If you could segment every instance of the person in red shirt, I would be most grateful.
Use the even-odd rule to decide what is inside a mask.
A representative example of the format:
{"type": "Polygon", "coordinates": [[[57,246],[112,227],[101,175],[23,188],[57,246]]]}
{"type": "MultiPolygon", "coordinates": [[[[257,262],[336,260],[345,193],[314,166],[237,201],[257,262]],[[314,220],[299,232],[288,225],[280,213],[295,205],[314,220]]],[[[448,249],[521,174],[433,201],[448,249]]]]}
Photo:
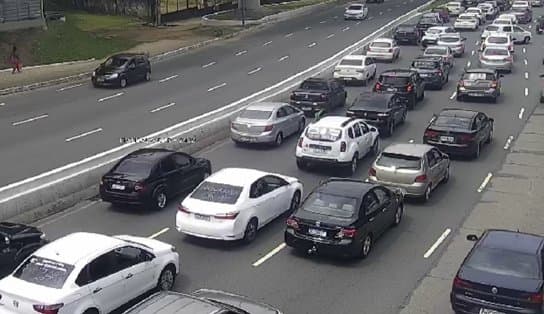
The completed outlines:
{"type": "Polygon", "coordinates": [[[12,65],[12,74],[15,74],[15,72],[21,73],[21,68],[22,66],[20,58],[18,54],[16,46],[14,44],[10,57],[10,61],[12,65]]]}

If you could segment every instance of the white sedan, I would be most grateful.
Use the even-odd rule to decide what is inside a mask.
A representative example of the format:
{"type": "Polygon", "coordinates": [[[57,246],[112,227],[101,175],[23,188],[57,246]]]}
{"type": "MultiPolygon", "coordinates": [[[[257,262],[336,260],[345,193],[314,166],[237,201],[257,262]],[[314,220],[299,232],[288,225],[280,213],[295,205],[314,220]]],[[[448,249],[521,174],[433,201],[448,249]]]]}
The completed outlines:
{"type": "Polygon", "coordinates": [[[436,44],[437,41],[440,36],[440,35],[448,33],[455,33],[456,31],[450,26],[435,26],[431,27],[426,30],[424,35],[421,40],[423,47],[436,44]]]}
{"type": "Polygon", "coordinates": [[[451,16],[457,16],[465,11],[465,8],[461,2],[455,1],[451,1],[453,2],[449,2],[445,5],[449,12],[451,16]]]}
{"type": "Polygon", "coordinates": [[[480,27],[479,26],[480,23],[478,18],[471,14],[464,13],[460,15],[459,15],[454,23],[454,28],[457,30],[476,30],[480,27]]]}
{"type": "Polygon", "coordinates": [[[487,47],[494,48],[498,48],[498,47],[507,49],[510,53],[514,53],[514,43],[509,34],[505,33],[491,33],[484,41],[480,47],[480,51],[484,51],[487,47]]]}
{"type": "Polygon", "coordinates": [[[243,240],[248,243],[254,240],[259,229],[286,212],[297,208],[303,194],[303,185],[297,178],[251,169],[239,168],[225,168],[213,174],[202,182],[193,192],[184,199],[178,209],[176,217],[176,225],[178,232],[197,237],[220,240],[243,240]]]}
{"type": "Polygon", "coordinates": [[[372,58],[362,55],[348,55],[343,58],[336,66],[333,73],[333,77],[347,82],[352,81],[362,82],[365,84],[376,76],[376,65],[372,58]]]}
{"type": "Polygon", "coordinates": [[[10,314],[44,313],[73,314],[108,313],[152,289],[169,290],[173,287],[176,276],[179,272],[179,256],[173,246],[153,239],[130,236],[108,236],[99,234],[79,232],[68,235],[50,243],[37,250],[29,257],[10,275],[0,281],[0,312],[10,314]]]}
{"type": "Polygon", "coordinates": [[[531,9],[531,3],[529,1],[517,0],[513,2],[511,7],[512,9],[519,8],[527,9],[531,9]]]}
{"type": "Polygon", "coordinates": [[[344,14],[344,19],[347,20],[353,19],[354,20],[360,20],[365,19],[368,15],[368,7],[363,3],[355,3],[348,6],[344,14]]]}
{"type": "Polygon", "coordinates": [[[458,57],[463,55],[465,51],[465,44],[466,38],[462,37],[460,33],[454,33],[452,34],[445,34],[440,36],[437,43],[438,46],[445,46],[450,48],[455,56],[458,57]]]}
{"type": "Polygon", "coordinates": [[[485,14],[482,10],[482,9],[475,7],[469,7],[465,12],[465,14],[469,14],[474,16],[478,18],[479,22],[480,25],[484,24],[486,20],[486,18],[485,14]]]}
{"type": "MultiPolygon", "coordinates": [[[[510,24],[517,24],[517,16],[514,14],[508,13],[504,13],[506,14],[502,14],[496,19],[507,19],[511,20],[512,23],[510,24]]],[[[494,24],[496,23],[491,23],[494,24]]]]}
{"type": "Polygon", "coordinates": [[[368,48],[366,55],[374,59],[388,61],[392,62],[398,58],[400,54],[400,48],[395,40],[390,38],[377,38],[371,42],[368,48]]]}

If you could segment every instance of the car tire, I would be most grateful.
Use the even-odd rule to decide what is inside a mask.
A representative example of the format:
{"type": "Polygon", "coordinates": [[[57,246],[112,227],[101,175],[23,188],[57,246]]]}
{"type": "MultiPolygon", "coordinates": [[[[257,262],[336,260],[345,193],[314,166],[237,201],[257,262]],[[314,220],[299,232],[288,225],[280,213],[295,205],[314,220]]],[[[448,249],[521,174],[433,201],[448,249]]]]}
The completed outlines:
{"type": "Polygon", "coordinates": [[[126,78],[121,78],[119,82],[119,86],[122,88],[125,88],[127,86],[127,82],[126,78]]]}
{"type": "Polygon", "coordinates": [[[421,93],[421,95],[418,99],[418,101],[420,101],[424,99],[425,97],[425,92],[424,89],[421,93]]]}
{"type": "Polygon", "coordinates": [[[296,211],[295,210],[299,207],[301,199],[301,193],[298,189],[294,194],[291,200],[289,211],[290,212],[296,211]]]}
{"type": "Polygon", "coordinates": [[[422,197],[422,201],[425,202],[429,201],[431,196],[432,190],[432,185],[433,184],[429,183],[426,188],[424,193],[422,197]]]}
{"type": "Polygon", "coordinates": [[[449,181],[450,175],[450,167],[449,164],[446,170],[446,172],[443,179],[442,178],[442,183],[447,183],[449,181]]]}
{"type": "Polygon", "coordinates": [[[157,289],[160,291],[169,291],[173,289],[175,281],[176,276],[175,269],[174,265],[170,264],[169,263],[162,271],[158,279],[157,285],[157,289]]]}
{"type": "Polygon", "coordinates": [[[492,142],[493,136],[493,128],[491,128],[489,135],[485,142],[486,144],[490,144],[492,142]]]}
{"type": "Polygon", "coordinates": [[[544,103],[544,95],[543,95],[541,96],[540,97],[540,103],[544,103]]]}
{"type": "Polygon", "coordinates": [[[371,154],[374,156],[378,156],[378,155],[380,151],[380,142],[379,137],[377,137],[374,142],[371,149],[371,154]]]}
{"type": "Polygon", "coordinates": [[[251,218],[247,225],[245,230],[244,233],[243,241],[247,244],[248,244],[254,241],[257,235],[258,223],[258,222],[257,218],[251,218]]]}
{"type": "Polygon", "coordinates": [[[413,109],[415,108],[416,100],[416,96],[414,95],[412,95],[409,100],[408,105],[408,109],[414,110],[413,109]]]}
{"type": "Polygon", "coordinates": [[[523,41],[523,44],[528,44],[530,40],[530,37],[526,36],[523,41]]]}
{"type": "Polygon", "coordinates": [[[393,134],[395,129],[395,125],[394,121],[391,121],[388,126],[388,129],[386,131],[386,136],[391,137],[393,134]]]}
{"type": "Polygon", "coordinates": [[[166,193],[163,188],[158,188],[153,194],[153,206],[155,210],[163,210],[168,204],[168,197],[166,193]]]}
{"type": "Polygon", "coordinates": [[[88,309],[84,311],[83,314],[99,314],[99,311],[96,309],[88,309]]]}
{"type": "Polygon", "coordinates": [[[300,134],[304,131],[305,125],[306,124],[305,119],[302,119],[303,120],[299,121],[299,124],[298,125],[296,134],[300,134]]]}
{"type": "Polygon", "coordinates": [[[355,153],[351,160],[350,164],[347,169],[350,176],[353,176],[356,172],[358,165],[358,153],[355,153]]]}
{"type": "Polygon", "coordinates": [[[400,124],[404,124],[406,120],[407,114],[407,110],[405,110],[402,115],[402,117],[400,123],[400,124]]]}
{"type": "Polygon", "coordinates": [[[307,170],[308,168],[308,167],[307,163],[301,160],[297,160],[296,163],[298,169],[301,170],[307,170]]]}
{"type": "Polygon", "coordinates": [[[279,132],[276,137],[274,142],[274,146],[278,147],[282,145],[283,141],[283,136],[282,132],[279,132]]]}
{"type": "Polygon", "coordinates": [[[144,78],[145,81],[150,81],[151,79],[151,72],[149,71],[147,71],[144,78]]]}
{"type": "Polygon", "coordinates": [[[372,250],[373,243],[373,239],[372,234],[369,233],[364,237],[362,242],[361,245],[361,250],[358,258],[365,259],[368,257],[372,250]]]}
{"type": "Polygon", "coordinates": [[[394,218],[392,226],[394,227],[398,226],[401,223],[404,211],[404,206],[401,202],[397,208],[394,218]]]}
{"type": "Polygon", "coordinates": [[[473,159],[478,159],[481,153],[481,143],[478,143],[476,147],[476,149],[473,154],[473,156],[472,154],[473,159]]]}

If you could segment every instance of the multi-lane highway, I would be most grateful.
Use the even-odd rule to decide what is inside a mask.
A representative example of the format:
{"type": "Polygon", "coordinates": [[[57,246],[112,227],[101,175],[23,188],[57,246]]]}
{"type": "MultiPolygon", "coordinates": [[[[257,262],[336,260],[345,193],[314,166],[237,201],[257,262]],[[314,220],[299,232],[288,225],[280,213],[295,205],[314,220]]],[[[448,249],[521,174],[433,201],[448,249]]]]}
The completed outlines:
{"type": "Polygon", "coordinates": [[[121,137],[140,137],[220,107],[268,87],[325,59],[352,43],[359,40],[390,21],[422,4],[424,0],[389,0],[381,4],[370,4],[369,20],[358,22],[342,20],[344,6],[336,4],[327,5],[319,12],[279,23],[261,31],[189,54],[169,59],[154,65],[151,82],[136,85],[120,90],[93,88],[90,83],[60,86],[32,92],[0,98],[0,136],[0,163],[10,167],[4,167],[0,185],[4,185],[18,181],[84,158],[117,146],[121,137]]]}
{"type": "MultiPolygon", "coordinates": [[[[455,83],[465,66],[477,66],[479,32],[465,33],[467,51],[464,57],[458,58],[449,82],[442,91],[427,91],[423,102],[408,114],[406,123],[398,129],[392,137],[384,140],[384,145],[394,142],[421,142],[422,133],[432,115],[447,107],[460,107],[484,111],[496,120],[493,143],[486,146],[478,160],[454,160],[451,181],[437,189],[428,203],[408,202],[406,215],[400,227],[390,231],[377,242],[370,257],[363,261],[345,261],[317,256],[307,257],[298,255],[282,245],[285,216],[263,229],[255,242],[247,246],[239,244],[189,239],[174,230],[176,201],[161,213],[113,209],[107,203],[93,201],[39,223],[49,237],[53,239],[75,231],[90,231],[111,234],[133,234],[143,236],[152,236],[176,246],[181,256],[182,273],[174,289],[187,292],[205,287],[241,293],[277,306],[287,313],[366,313],[370,314],[395,313],[426,272],[432,268],[443,247],[437,240],[448,228],[454,232],[480,197],[487,174],[498,168],[512,143],[510,137],[517,135],[538,100],[540,71],[544,37],[535,35],[533,42],[528,45],[516,46],[515,66],[512,74],[505,75],[502,84],[502,95],[497,104],[470,102],[460,103],[455,100],[455,83]]],[[[212,161],[214,169],[233,166],[249,167],[281,173],[300,178],[307,192],[322,179],[335,174],[333,171],[313,173],[298,171],[294,156],[296,139],[290,138],[281,148],[239,148],[227,140],[200,153],[212,161]]],[[[327,43],[323,37],[333,32],[338,37],[361,37],[340,30],[348,24],[359,34],[373,31],[367,27],[332,19],[334,15],[328,17],[322,25],[317,18],[309,27],[330,27],[327,32],[322,29],[315,34],[324,50],[340,47],[342,41],[327,43]]],[[[301,45],[311,41],[306,32],[294,32],[299,38],[286,45],[299,46],[300,60],[287,66],[286,72],[292,71],[307,58],[315,58],[313,50],[305,50],[301,45]]],[[[379,64],[378,72],[387,68],[407,66],[411,60],[422,52],[419,47],[403,46],[400,60],[394,64],[379,64]]],[[[104,110],[123,107],[126,111],[131,106],[118,103],[121,99],[128,100],[129,93],[137,93],[140,87],[129,90],[117,100],[96,105],[104,110]]],[[[250,93],[254,78],[231,90],[225,85],[222,96],[233,95],[246,87],[250,93]]],[[[168,84],[154,88],[158,91],[175,93],[182,83],[173,79],[168,84]]],[[[365,178],[371,159],[365,159],[354,177],[365,178]]],[[[174,120],[172,116],[179,107],[160,117],[149,116],[149,121],[174,120]]],[[[269,60],[254,65],[262,66],[263,75],[272,64],[280,71],[282,67],[269,60]]],[[[349,102],[358,93],[370,87],[349,87],[349,102]]],[[[272,47],[265,49],[254,47],[238,47],[242,50],[258,49],[266,55],[272,47]]],[[[218,80],[207,81],[202,78],[203,90],[218,80]]],[[[138,114],[133,112],[127,118],[129,127],[138,114]]],[[[284,35],[276,34],[272,41],[285,41],[284,35]]],[[[237,73],[233,73],[228,82],[236,85],[237,73]]],[[[340,15],[339,8],[326,13],[340,15]]],[[[384,11],[385,20],[395,15],[384,11]]],[[[235,64],[221,69],[233,69],[241,64],[235,64]]],[[[535,16],[542,14],[543,9],[535,9],[535,16]]],[[[76,95],[67,94],[66,98],[79,99],[76,95]]],[[[192,104],[184,101],[183,107],[189,108],[192,104]]],[[[166,95],[157,95],[157,99],[167,99],[166,95]]],[[[100,143],[88,138],[86,143],[100,143]]],[[[142,111],[144,105],[133,105],[142,111]]],[[[386,2],[385,7],[396,5],[386,2]]],[[[87,91],[87,94],[104,92],[87,91]]],[[[126,124],[118,124],[119,130],[126,124]]],[[[58,108],[69,108],[67,104],[58,108]]],[[[194,74],[196,81],[200,74],[194,74]]]]}

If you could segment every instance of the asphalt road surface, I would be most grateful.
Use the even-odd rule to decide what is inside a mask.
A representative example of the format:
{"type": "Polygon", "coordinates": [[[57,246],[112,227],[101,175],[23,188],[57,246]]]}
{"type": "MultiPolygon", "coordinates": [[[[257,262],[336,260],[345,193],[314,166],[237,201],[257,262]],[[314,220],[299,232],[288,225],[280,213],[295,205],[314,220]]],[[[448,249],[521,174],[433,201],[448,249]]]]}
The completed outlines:
{"type": "Polygon", "coordinates": [[[388,0],[382,4],[370,4],[369,19],[361,22],[343,20],[344,5],[328,5],[318,12],[279,23],[259,32],[231,41],[161,62],[152,67],[153,81],[130,86],[122,90],[112,89],[94,89],[88,81],[83,86],[67,85],[1,98],[0,115],[0,164],[9,165],[3,169],[0,181],[1,186],[27,178],[118,146],[120,137],[141,137],[218,108],[270,86],[323,60],[376,30],[390,21],[422,4],[424,0],[388,0]],[[154,109],[176,103],[159,111],[154,109]]]}
{"type": "MultiPolygon", "coordinates": [[[[247,246],[236,243],[194,240],[177,233],[174,226],[178,199],[161,212],[118,210],[103,202],[93,201],[70,211],[50,218],[39,224],[52,239],[77,231],[89,231],[110,234],[133,234],[141,236],[153,236],[176,246],[181,256],[182,273],[175,286],[176,291],[190,292],[199,288],[214,288],[243,294],[276,305],[287,314],[324,313],[357,313],[370,314],[397,313],[400,306],[441,254],[443,247],[439,246],[434,250],[429,250],[447,227],[454,232],[480,198],[479,188],[487,174],[497,169],[506,155],[505,147],[509,137],[518,133],[538,100],[541,51],[544,40],[542,36],[535,37],[533,42],[525,46],[516,46],[515,70],[503,78],[503,93],[497,104],[478,102],[457,103],[454,96],[455,83],[467,62],[477,65],[477,44],[480,32],[464,33],[467,38],[467,51],[464,57],[456,59],[455,69],[450,75],[450,81],[442,91],[426,91],[424,101],[408,114],[406,123],[398,128],[393,136],[381,143],[421,141],[423,131],[433,113],[447,107],[459,107],[482,110],[495,119],[494,141],[485,147],[478,160],[454,160],[452,166],[452,176],[449,182],[435,190],[429,203],[408,202],[404,219],[399,227],[391,230],[378,240],[370,257],[363,261],[347,261],[316,256],[308,257],[295,254],[288,246],[255,267],[254,263],[282,244],[285,218],[280,218],[261,231],[256,241],[247,246]]],[[[297,139],[289,138],[281,148],[238,148],[229,140],[217,144],[201,154],[211,160],[215,170],[226,167],[250,167],[298,177],[304,184],[307,193],[322,179],[334,175],[334,171],[316,173],[297,171],[294,154],[297,139]]],[[[417,47],[403,45],[400,60],[394,64],[381,64],[377,72],[387,68],[405,66],[422,51],[417,47]]],[[[354,177],[365,178],[371,159],[364,159],[354,177]]],[[[349,101],[359,92],[370,87],[349,87],[349,101]]],[[[327,20],[336,25],[336,33],[342,21],[327,20]]],[[[542,9],[535,9],[535,16],[541,14],[542,9]]],[[[295,39],[292,44],[305,42],[295,39]]]]}

